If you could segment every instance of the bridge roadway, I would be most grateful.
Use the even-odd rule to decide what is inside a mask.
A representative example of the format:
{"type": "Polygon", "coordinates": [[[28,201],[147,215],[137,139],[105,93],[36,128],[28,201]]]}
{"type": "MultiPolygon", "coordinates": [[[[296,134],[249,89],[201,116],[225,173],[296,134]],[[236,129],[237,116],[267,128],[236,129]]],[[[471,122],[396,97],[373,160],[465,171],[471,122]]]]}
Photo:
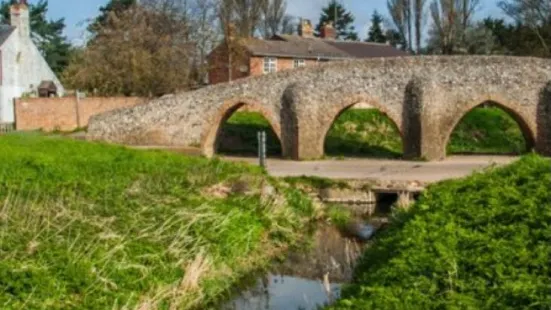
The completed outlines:
{"type": "MultiPolygon", "coordinates": [[[[358,158],[332,159],[312,161],[297,161],[272,158],[267,158],[267,170],[270,175],[277,177],[310,176],[346,180],[369,180],[378,181],[383,183],[392,182],[404,183],[415,182],[426,184],[452,179],[461,178],[493,165],[502,166],[513,162],[519,158],[512,156],[490,155],[454,155],[440,161],[433,161],[429,162],[364,158],[358,158]]],[[[159,149],[194,156],[201,156],[201,150],[194,148],[147,146],[128,146],[137,149],[159,149]]],[[[252,157],[242,157],[222,156],[221,159],[236,162],[244,162],[258,166],[258,158],[252,157]]]]}
{"type": "MultiPolygon", "coordinates": [[[[317,161],[291,161],[276,159],[267,159],[267,169],[270,174],[277,177],[298,176],[312,176],[336,179],[374,180],[378,181],[419,182],[425,184],[468,176],[474,172],[493,165],[503,165],[511,163],[518,157],[502,156],[451,156],[442,161],[428,162],[394,160],[362,159],[329,160],[317,161]]],[[[225,157],[226,160],[245,162],[258,165],[258,158],[247,158],[225,157]]]]}
{"type": "MultiPolygon", "coordinates": [[[[503,166],[513,162],[519,158],[512,156],[490,155],[457,155],[448,157],[441,161],[433,161],[429,162],[364,158],[355,158],[309,161],[297,161],[272,158],[267,158],[267,170],[270,175],[277,177],[309,176],[347,180],[369,180],[385,182],[417,182],[425,184],[464,177],[493,165],[503,166]]],[[[137,149],[159,149],[194,156],[201,156],[201,150],[194,148],[147,146],[128,146],[137,149]]],[[[221,159],[236,162],[243,162],[258,165],[258,158],[252,157],[242,157],[222,156],[221,159]]]]}
{"type": "MultiPolygon", "coordinates": [[[[296,161],[273,158],[267,159],[267,170],[270,175],[277,177],[297,177],[304,176],[319,177],[347,181],[362,184],[370,184],[373,193],[402,194],[410,195],[421,192],[431,183],[452,179],[461,178],[494,165],[501,166],[515,162],[519,157],[509,156],[487,155],[469,155],[467,156],[451,156],[441,161],[435,161],[429,162],[381,159],[354,159],[306,161],[296,161]]],[[[201,150],[196,148],[168,147],[142,146],[128,146],[137,149],[156,149],[194,156],[201,156],[201,150]]],[[[222,160],[258,165],[258,158],[252,157],[240,157],[222,156],[222,160]]]]}

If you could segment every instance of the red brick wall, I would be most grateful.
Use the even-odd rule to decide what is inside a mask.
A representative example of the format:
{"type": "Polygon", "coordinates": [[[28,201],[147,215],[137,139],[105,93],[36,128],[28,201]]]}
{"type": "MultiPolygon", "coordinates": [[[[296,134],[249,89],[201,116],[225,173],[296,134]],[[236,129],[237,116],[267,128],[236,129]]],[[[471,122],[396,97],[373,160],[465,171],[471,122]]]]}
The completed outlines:
{"type": "Polygon", "coordinates": [[[39,98],[17,99],[15,103],[16,130],[36,130],[41,129],[45,131],[59,130],[68,131],[87,126],[90,117],[99,114],[120,108],[134,106],[143,102],[145,99],[134,97],[99,97],[83,98],[79,100],[78,107],[76,97],[64,97],[60,98],[39,98]]]}
{"type": "MultiPolygon", "coordinates": [[[[214,84],[229,82],[229,71],[227,66],[228,62],[228,53],[225,45],[221,44],[211,52],[208,59],[209,67],[208,74],[209,80],[209,84],[214,84]]],[[[232,73],[232,80],[235,80],[249,76],[256,76],[264,74],[263,69],[264,57],[251,57],[248,55],[243,55],[238,59],[234,59],[234,67],[232,73]],[[248,66],[249,70],[247,72],[243,72],[240,70],[242,66],[248,66]]],[[[294,58],[278,58],[277,65],[277,71],[293,69],[294,62],[294,58]]],[[[318,62],[314,60],[305,60],[306,66],[316,65],[318,62]]]]}
{"type": "MultiPolygon", "coordinates": [[[[228,58],[228,54],[226,45],[222,44],[212,51],[209,57],[208,61],[209,67],[208,72],[209,84],[213,84],[224,83],[229,81],[228,58]]],[[[246,72],[241,71],[241,66],[248,66],[248,55],[243,54],[234,56],[233,62],[232,75],[232,80],[243,78],[249,76],[249,71],[244,71],[246,72]]]]}
{"type": "MultiPolygon", "coordinates": [[[[263,75],[264,57],[250,57],[250,70],[251,76],[263,75]]],[[[277,71],[290,70],[294,69],[294,58],[277,58],[277,71]]],[[[317,61],[313,60],[305,60],[305,66],[312,66],[317,64],[317,61]]]]}

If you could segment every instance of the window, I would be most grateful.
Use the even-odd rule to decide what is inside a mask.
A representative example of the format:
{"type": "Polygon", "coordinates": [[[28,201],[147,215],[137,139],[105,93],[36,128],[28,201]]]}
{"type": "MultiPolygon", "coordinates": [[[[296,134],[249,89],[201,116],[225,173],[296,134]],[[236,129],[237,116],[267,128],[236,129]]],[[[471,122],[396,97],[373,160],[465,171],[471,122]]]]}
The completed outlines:
{"type": "Polygon", "coordinates": [[[296,68],[305,67],[306,65],[305,60],[303,59],[295,59],[294,62],[294,68],[296,68]]]}
{"type": "Polygon", "coordinates": [[[275,72],[277,71],[277,59],[275,58],[266,57],[265,59],[264,57],[264,66],[263,70],[265,74],[275,72]]]}

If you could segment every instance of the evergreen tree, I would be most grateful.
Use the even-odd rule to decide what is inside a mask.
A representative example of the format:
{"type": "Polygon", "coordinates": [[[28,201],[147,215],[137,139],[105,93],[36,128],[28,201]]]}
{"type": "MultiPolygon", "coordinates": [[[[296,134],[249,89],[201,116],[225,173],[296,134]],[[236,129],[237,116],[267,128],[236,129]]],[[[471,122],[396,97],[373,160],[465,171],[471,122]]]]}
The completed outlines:
{"type": "MultiPolygon", "coordinates": [[[[52,20],[48,20],[46,16],[48,11],[48,0],[40,0],[35,4],[29,4],[29,10],[30,16],[31,38],[52,69],[57,74],[61,73],[68,65],[71,51],[71,47],[63,33],[65,27],[65,23],[64,19],[52,20]]],[[[3,0],[0,4],[0,15],[4,24],[10,24],[10,6],[18,1],[7,1],[3,0]]]]}
{"type": "Polygon", "coordinates": [[[368,37],[366,41],[368,42],[385,43],[387,42],[387,38],[382,29],[383,17],[375,10],[372,16],[371,21],[371,26],[369,30],[368,37]]]}
{"type": "Polygon", "coordinates": [[[316,36],[320,37],[321,30],[324,24],[328,22],[332,22],[337,21],[334,24],[338,39],[351,40],[359,40],[358,36],[353,25],[355,19],[351,12],[346,11],[346,9],[336,0],[332,0],[327,7],[323,8],[318,25],[316,27],[316,36]]]}
{"type": "Polygon", "coordinates": [[[535,32],[533,25],[527,25],[518,20],[516,23],[508,23],[503,19],[496,19],[489,17],[483,20],[485,28],[492,32],[495,42],[494,53],[519,56],[550,57],[549,52],[545,46],[551,46],[551,24],[545,23],[539,25],[535,32]]]}

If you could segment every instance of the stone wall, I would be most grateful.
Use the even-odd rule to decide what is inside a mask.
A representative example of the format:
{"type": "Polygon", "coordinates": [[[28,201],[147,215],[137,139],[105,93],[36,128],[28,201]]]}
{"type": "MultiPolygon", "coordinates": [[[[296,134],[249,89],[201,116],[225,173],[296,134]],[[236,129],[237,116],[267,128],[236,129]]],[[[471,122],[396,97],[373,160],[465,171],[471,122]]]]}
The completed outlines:
{"type": "Polygon", "coordinates": [[[210,86],[193,92],[181,93],[154,100],[147,104],[92,117],[88,132],[89,138],[119,143],[187,146],[200,144],[206,156],[215,154],[220,125],[235,111],[245,105],[262,112],[280,138],[284,155],[297,159],[309,159],[323,157],[325,136],[333,122],[344,110],[358,103],[367,103],[383,112],[394,121],[402,134],[405,154],[408,158],[443,159],[446,154],[446,145],[454,127],[469,110],[487,101],[495,103],[511,114],[518,122],[525,135],[528,145],[545,154],[551,154],[550,103],[551,60],[535,58],[496,56],[436,56],[418,57],[407,57],[341,61],[243,79],[229,83],[210,86]]]}
{"type": "Polygon", "coordinates": [[[95,97],[78,99],[75,97],[64,97],[60,98],[39,98],[17,99],[15,103],[16,130],[40,130],[50,131],[55,130],[70,131],[79,128],[86,127],[90,118],[95,115],[122,108],[135,106],[145,101],[141,98],[131,97],[113,97],[109,98],[95,97]]]}

